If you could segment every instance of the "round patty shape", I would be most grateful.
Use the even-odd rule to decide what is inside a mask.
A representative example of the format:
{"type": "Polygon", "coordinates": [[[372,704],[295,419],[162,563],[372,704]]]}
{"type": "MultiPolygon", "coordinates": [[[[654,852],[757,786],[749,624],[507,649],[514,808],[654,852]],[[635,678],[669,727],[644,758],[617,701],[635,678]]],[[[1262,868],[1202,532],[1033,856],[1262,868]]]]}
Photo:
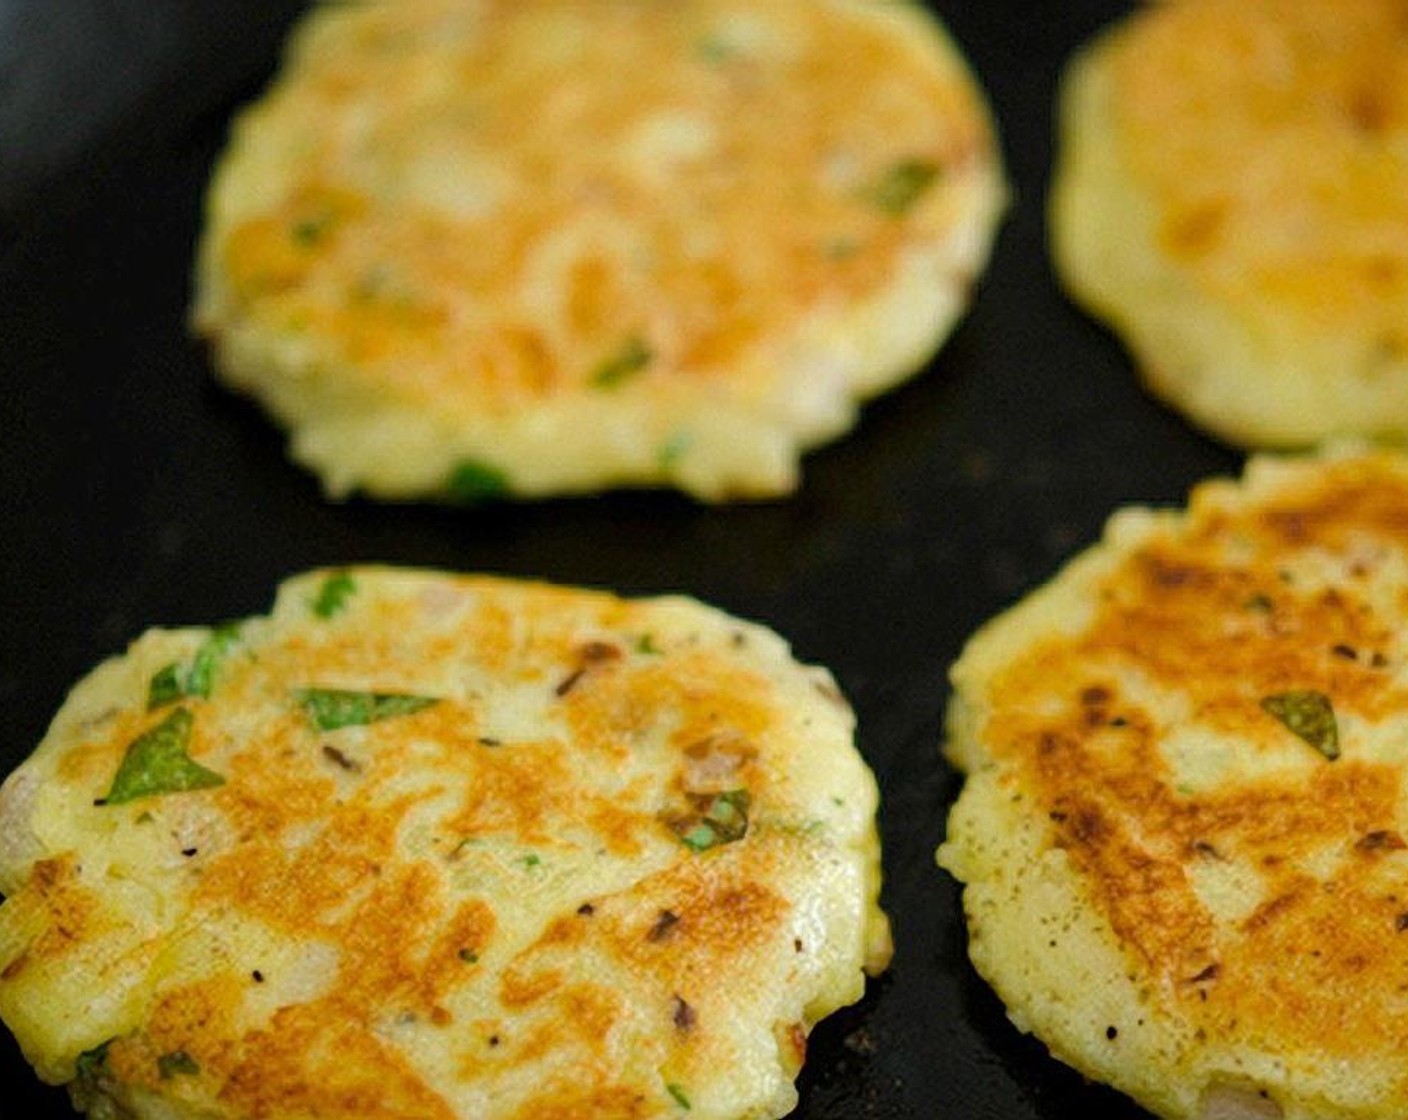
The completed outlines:
{"type": "Polygon", "coordinates": [[[315,10],[292,39],[281,78],[237,123],[210,191],[193,320],[227,383],[258,398],[291,432],[291,456],[318,473],[334,498],[357,490],[382,499],[533,496],[627,485],[675,485],[704,500],[784,494],[797,486],[799,453],[850,428],[859,402],[918,371],[954,324],[985,261],[1004,192],[993,133],[981,95],[943,29],[915,5],[851,0],[775,4],[769,0],[476,0],[403,0],[395,4],[334,4],[315,10]]]}
{"type": "Polygon", "coordinates": [[[963,882],[972,961],[1005,1002],[1013,1021],[1087,1076],[1111,1083],[1160,1117],[1262,1120],[1394,1120],[1408,1114],[1408,645],[1408,460],[1396,454],[1341,453],[1327,458],[1253,460],[1243,482],[1213,481],[1195,489],[1187,512],[1130,509],[1114,516],[1102,542],[972,639],[954,668],[947,755],[968,777],[951,815],[939,862],[963,882]]]}
{"type": "Polygon", "coordinates": [[[683,598],[628,601],[600,592],[383,567],[307,573],[282,585],[272,615],[213,630],[152,630],[77,685],[39,749],[0,788],[0,1014],[44,1080],[70,1083],[79,1108],[147,1120],[562,1120],[569,1118],[766,1118],[789,1112],[810,1026],[863,992],[864,973],[887,963],[889,930],[880,909],[875,782],[852,745],[853,716],[826,671],[797,664],[776,634],[683,598]]]}
{"type": "Polygon", "coordinates": [[[1051,204],[1052,244],[1058,270],[1072,294],[1124,338],[1152,391],[1210,432],[1239,446],[1306,447],[1333,435],[1408,437],[1408,4],[1398,0],[1184,0],[1145,6],[1075,58],[1064,82],[1060,157],[1051,204]]]}

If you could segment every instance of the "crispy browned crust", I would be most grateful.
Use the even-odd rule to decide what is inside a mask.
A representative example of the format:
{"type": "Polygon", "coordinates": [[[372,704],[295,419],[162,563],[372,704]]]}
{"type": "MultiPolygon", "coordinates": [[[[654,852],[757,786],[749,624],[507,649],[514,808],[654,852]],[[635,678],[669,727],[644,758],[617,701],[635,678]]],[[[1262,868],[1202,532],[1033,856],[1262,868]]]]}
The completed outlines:
{"type": "Polygon", "coordinates": [[[80,688],[36,757],[7,784],[5,828],[40,836],[38,859],[0,861],[7,897],[0,909],[0,1010],[47,1076],[68,1080],[79,1051],[107,1042],[97,1087],[139,1115],[235,1118],[375,1117],[387,1120],[671,1115],[679,1108],[671,1084],[704,1116],[775,1115],[787,1110],[812,1022],[860,993],[862,967],[882,967],[889,948],[878,892],[873,784],[850,743],[851,715],[826,674],[795,665],[776,636],[685,600],[628,601],[603,593],[492,579],[362,568],[334,574],[356,591],[328,618],[311,608],[330,572],[289,582],[271,619],[249,620],[219,664],[209,696],[188,695],[148,711],[147,680],[164,663],[189,663],[193,635],[154,632],[80,688]],[[176,703],[192,714],[189,756],[224,780],[217,786],[109,803],[113,776],[135,739],[167,718],[176,703]],[[363,724],[320,729],[298,698],[310,686],[434,697],[430,705],[363,724]],[[747,826],[690,842],[708,805],[742,790],[747,826]],[[71,1009],[71,977],[109,984],[119,972],[132,983],[119,1005],[71,1009]],[[29,782],[45,810],[15,793],[29,782]]]}
{"type": "MultiPolygon", "coordinates": [[[[1107,982],[1128,992],[1136,1013],[1107,1027],[1044,1019],[1052,1049],[1173,1116],[1190,1115],[1201,1085],[1238,1075],[1267,1088],[1289,1116],[1398,1116],[1408,1094],[1408,821],[1403,740],[1408,701],[1403,624],[1408,597],[1408,463],[1393,453],[1257,464],[1244,484],[1214,482],[1195,490],[1186,515],[1131,513],[1114,522],[1106,540],[1020,609],[993,624],[958,664],[954,757],[1031,831],[1031,849],[1011,857],[1057,869],[1128,972],[1107,982]],[[1121,1064],[1118,1049],[1147,1026],[1163,1033],[1136,1068],[1121,1064]],[[1287,699],[1333,715],[1337,740],[1288,716],[1287,699]]],[[[1022,961],[983,949],[983,965],[1022,1021],[1032,1008],[1022,961]]],[[[972,913],[975,940],[991,938],[998,923],[1019,920],[1027,901],[998,887],[991,906],[972,913]]],[[[944,860],[964,874],[984,840],[967,817],[944,860]]],[[[1041,950],[1057,960],[1066,947],[1054,928],[1041,950]]],[[[1059,993],[1075,1009],[1088,993],[1059,993]]]]}
{"type": "Polygon", "coordinates": [[[915,5],[834,0],[794,5],[708,0],[659,4],[500,0],[475,5],[419,0],[391,5],[325,5],[297,34],[279,82],[241,119],[211,190],[195,325],[214,340],[217,368],[298,431],[295,451],[323,471],[334,493],[357,485],[390,497],[440,492],[457,453],[494,463],[516,494],[634,482],[678,481],[707,497],[784,491],[795,485],[795,447],[778,463],[775,443],[807,447],[848,427],[856,402],[913,373],[953,323],[983,262],[1002,196],[995,137],[980,93],[944,32],[915,5]],[[401,458],[430,454],[420,443],[448,446],[413,480],[402,463],[379,468],[369,450],[400,425],[414,426],[401,458]],[[574,425],[617,431],[603,448],[572,432],[574,425]],[[583,462],[543,465],[581,442],[583,462]]]}

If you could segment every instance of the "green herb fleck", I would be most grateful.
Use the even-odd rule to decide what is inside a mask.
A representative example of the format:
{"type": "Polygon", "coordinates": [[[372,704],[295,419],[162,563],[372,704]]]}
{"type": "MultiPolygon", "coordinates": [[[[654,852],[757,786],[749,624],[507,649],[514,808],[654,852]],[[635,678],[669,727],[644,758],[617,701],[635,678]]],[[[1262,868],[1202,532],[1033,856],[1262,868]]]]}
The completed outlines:
{"type": "Polygon", "coordinates": [[[930,161],[913,158],[906,158],[892,165],[864,191],[864,197],[874,206],[888,216],[899,217],[905,215],[935,180],[939,173],[938,165],[930,161]]]}
{"type": "Polygon", "coordinates": [[[657,455],[659,465],[663,468],[672,467],[680,461],[694,441],[694,434],[685,428],[673,433],[660,445],[657,455]]]}
{"type": "Polygon", "coordinates": [[[152,711],[180,699],[184,694],[184,688],[181,678],[180,667],[177,662],[172,662],[158,670],[151,678],[148,690],[147,710],[152,711]]]}
{"type": "Polygon", "coordinates": [[[653,357],[652,351],[639,336],[630,336],[616,354],[602,362],[593,373],[591,380],[592,385],[598,388],[611,388],[620,384],[649,365],[653,357]]]}
{"type": "Polygon", "coordinates": [[[1244,607],[1249,610],[1264,613],[1272,611],[1274,607],[1273,602],[1269,596],[1264,593],[1259,592],[1249,597],[1244,603],[1244,607]]]}
{"type": "Polygon", "coordinates": [[[717,835],[710,825],[701,822],[695,825],[681,835],[681,839],[685,845],[696,851],[703,851],[718,843],[717,835]]]}
{"type": "Polygon", "coordinates": [[[479,959],[477,953],[469,949],[460,949],[458,953],[459,960],[469,964],[477,963],[479,959]]]}
{"type": "Polygon", "coordinates": [[[663,651],[656,643],[652,634],[647,632],[638,637],[635,644],[635,649],[637,653],[644,655],[660,655],[663,651]]]}
{"type": "Polygon", "coordinates": [[[194,1076],[200,1074],[200,1066],[188,1053],[182,1050],[178,1050],[158,1056],[158,1067],[160,1078],[164,1080],[169,1080],[178,1075],[194,1076]]]}
{"type": "Polygon", "coordinates": [[[129,745],[108,792],[99,803],[105,805],[118,804],[154,795],[212,788],[224,784],[225,778],[191,759],[187,751],[194,719],[188,708],[180,707],[170,713],[163,721],[140,736],[129,745]]]}
{"type": "Polygon", "coordinates": [[[691,795],[696,813],[675,823],[675,830],[684,844],[696,852],[701,852],[722,844],[739,840],[746,834],[751,800],[749,793],[742,788],[714,795],[691,795]]]}
{"type": "Polygon", "coordinates": [[[523,857],[521,861],[525,868],[531,869],[539,867],[542,862],[540,857],[535,853],[530,853],[523,857]]]}
{"type": "Polygon", "coordinates": [[[136,824],[145,824],[152,823],[154,819],[153,815],[148,811],[143,811],[136,819],[136,824]]]}
{"type": "Polygon", "coordinates": [[[379,720],[412,714],[422,710],[438,702],[438,698],[413,695],[316,688],[295,690],[295,699],[304,709],[316,729],[328,731],[348,726],[366,725],[379,720]]]}
{"type": "Polygon", "coordinates": [[[294,223],[289,231],[293,239],[298,245],[309,246],[316,244],[325,234],[331,226],[331,218],[325,215],[301,219],[294,223]]]}
{"type": "Polygon", "coordinates": [[[352,293],[355,299],[365,302],[376,298],[384,291],[390,280],[390,271],[385,264],[379,262],[360,276],[353,286],[352,293]]]}
{"type": "Polygon", "coordinates": [[[732,43],[723,34],[710,34],[697,40],[695,44],[695,52],[700,59],[710,64],[716,65],[726,61],[740,53],[738,47],[732,43]]]}
{"type": "Polygon", "coordinates": [[[347,571],[339,571],[331,574],[325,579],[312,603],[312,609],[315,615],[324,619],[331,618],[344,608],[348,600],[356,591],[355,581],[347,571]]]}
{"type": "Polygon", "coordinates": [[[496,466],[473,459],[462,459],[452,469],[446,484],[449,500],[459,505],[474,505],[505,496],[509,491],[508,476],[496,466]]]}
{"type": "Polygon", "coordinates": [[[98,1046],[78,1054],[75,1065],[77,1078],[81,1081],[92,1083],[106,1066],[109,1048],[114,1039],[109,1039],[98,1046]]]}
{"type": "Polygon", "coordinates": [[[666,1089],[669,1094],[682,1109],[689,1110],[693,1107],[683,1088],[679,1084],[671,1082],[666,1084],[666,1089]]]}
{"type": "Polygon", "coordinates": [[[208,698],[211,693],[216,668],[219,662],[239,638],[239,625],[233,623],[217,627],[210,636],[197,650],[184,683],[184,689],[187,695],[208,698]]]}
{"type": "Polygon", "coordinates": [[[1276,718],[1293,733],[1330,760],[1338,758],[1340,754],[1337,723],[1330,699],[1325,693],[1312,690],[1296,690],[1265,697],[1261,701],[1261,707],[1276,718]]]}
{"type": "Polygon", "coordinates": [[[828,260],[839,261],[846,260],[854,256],[860,250],[860,245],[854,238],[844,237],[837,237],[826,241],[822,247],[823,254],[828,260]]]}
{"type": "Polygon", "coordinates": [[[239,638],[239,623],[228,623],[213,630],[209,638],[199,646],[188,669],[183,669],[178,661],[164,666],[153,675],[149,683],[147,709],[151,711],[186,697],[208,698],[211,694],[217,665],[239,638]]]}

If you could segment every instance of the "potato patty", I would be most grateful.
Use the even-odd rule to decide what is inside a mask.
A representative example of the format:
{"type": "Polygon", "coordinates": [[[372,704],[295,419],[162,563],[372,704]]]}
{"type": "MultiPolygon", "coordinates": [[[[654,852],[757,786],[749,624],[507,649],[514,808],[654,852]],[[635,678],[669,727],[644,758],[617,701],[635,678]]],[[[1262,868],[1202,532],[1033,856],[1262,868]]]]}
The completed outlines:
{"type": "Polygon", "coordinates": [[[861,995],[864,969],[882,968],[890,950],[879,890],[875,782],[852,745],[853,716],[826,671],[797,665],[777,635],[683,598],[630,601],[599,592],[382,567],[307,573],[282,585],[272,614],[218,629],[152,630],[78,684],[38,750],[0,789],[0,1014],[44,1080],[71,1083],[75,1102],[92,1115],[231,1120],[643,1117],[777,1117],[792,1109],[808,1031],[819,1018],[861,995]]]}
{"type": "Polygon", "coordinates": [[[944,31],[915,5],[848,0],[780,4],[758,1],[399,0],[396,4],[327,4],[314,11],[292,40],[283,72],[266,96],[239,119],[210,191],[193,320],[227,383],[258,398],[291,432],[291,455],[320,475],[330,496],[470,499],[596,490],[617,485],[674,485],[707,500],[786,493],[796,487],[799,453],[850,428],[859,402],[917,371],[953,325],[985,260],[1004,193],[993,132],[981,94],[944,31]]]}
{"type": "Polygon", "coordinates": [[[1064,87],[1060,155],[1051,208],[1052,245],[1059,272],[1076,298],[1111,325],[1133,352],[1149,388],[1206,430],[1237,445],[1302,448],[1334,435],[1408,436],[1408,5],[1399,0],[1183,0],[1144,6],[1073,60],[1064,87]]]}
{"type": "Polygon", "coordinates": [[[1056,579],[977,633],[954,668],[947,754],[967,775],[939,860],[963,883],[972,961],[1002,997],[1014,1022],[1086,1075],[1115,1085],[1162,1118],[1240,1117],[1298,1120],[1394,1120],[1408,1113],[1408,753],[1408,461],[1399,454],[1343,452],[1323,458],[1253,460],[1243,482],[1215,481],[1195,489],[1187,512],[1126,510],[1111,520],[1103,542],[1073,561],[1056,579]]]}

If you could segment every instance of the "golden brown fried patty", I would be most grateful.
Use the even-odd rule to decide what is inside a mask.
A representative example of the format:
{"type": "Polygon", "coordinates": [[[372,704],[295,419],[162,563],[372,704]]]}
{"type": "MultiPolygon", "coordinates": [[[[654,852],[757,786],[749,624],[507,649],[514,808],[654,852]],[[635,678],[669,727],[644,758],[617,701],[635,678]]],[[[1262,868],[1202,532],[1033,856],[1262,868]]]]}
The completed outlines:
{"type": "Polygon", "coordinates": [[[1408,434],[1408,2],[1392,0],[1183,0],[1144,6],[1074,59],[1064,85],[1060,158],[1051,207],[1053,248],[1060,273],[1075,297],[1111,325],[1131,349],[1150,388],[1205,429],[1233,443],[1251,446],[1305,446],[1337,433],[1402,438],[1408,434]]]}
{"type": "Polygon", "coordinates": [[[401,0],[393,4],[333,4],[316,9],[292,40],[281,79],[238,122],[210,192],[194,320],[225,380],[259,399],[291,432],[291,455],[317,472],[332,496],[359,490],[381,498],[523,496],[625,485],[674,485],[705,499],[786,493],[796,485],[799,452],[850,428],[859,402],[917,371],[952,326],[984,261],[1003,196],[998,156],[982,96],[941,27],[911,3],[845,0],[774,4],[765,0],[604,0],[401,0]]]}
{"type": "Polygon", "coordinates": [[[1056,579],[978,633],[954,668],[948,754],[968,774],[939,861],[963,882],[972,961],[1003,998],[1014,1022],[1082,1073],[1113,1084],[1162,1117],[1234,1116],[1304,1120],[1394,1120],[1408,1113],[1408,752],[1408,460],[1382,453],[1252,462],[1243,482],[1217,481],[1195,489],[1187,512],[1122,511],[1110,523],[1103,542],[1073,561],[1056,579]]]}
{"type": "Polygon", "coordinates": [[[797,665],[778,636],[684,598],[626,601],[604,593],[406,570],[361,568],[304,575],[283,584],[271,616],[216,630],[152,630],[77,686],[35,754],[0,786],[0,1014],[45,1080],[72,1083],[76,1102],[94,1115],[156,1120],[459,1120],[781,1116],[791,1108],[810,1026],[861,994],[864,969],[883,968],[889,948],[879,889],[875,783],[851,744],[853,717],[825,670],[797,665]]]}

